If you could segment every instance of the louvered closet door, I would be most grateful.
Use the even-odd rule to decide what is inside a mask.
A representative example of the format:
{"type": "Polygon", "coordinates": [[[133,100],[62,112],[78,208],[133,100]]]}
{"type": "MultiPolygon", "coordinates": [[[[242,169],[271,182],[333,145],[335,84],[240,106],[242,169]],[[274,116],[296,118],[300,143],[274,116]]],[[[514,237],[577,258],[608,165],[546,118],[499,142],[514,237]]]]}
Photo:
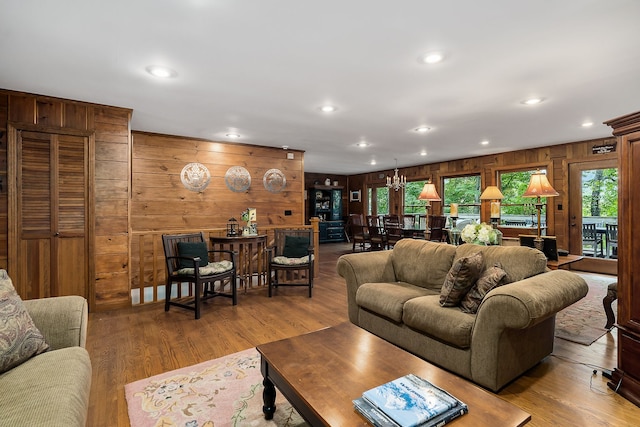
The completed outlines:
{"type": "Polygon", "coordinates": [[[88,280],[87,213],[88,199],[87,160],[88,138],[81,136],[22,131],[18,133],[17,160],[17,219],[18,281],[26,299],[66,295],[81,295],[86,297],[88,280]]]}

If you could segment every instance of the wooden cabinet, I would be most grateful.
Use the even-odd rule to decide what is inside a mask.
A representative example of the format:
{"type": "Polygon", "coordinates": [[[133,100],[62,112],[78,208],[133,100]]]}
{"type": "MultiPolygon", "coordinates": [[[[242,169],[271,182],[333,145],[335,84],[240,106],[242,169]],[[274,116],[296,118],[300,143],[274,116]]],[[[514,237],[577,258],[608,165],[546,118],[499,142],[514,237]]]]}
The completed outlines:
{"type": "Polygon", "coordinates": [[[608,386],[640,407],[640,344],[640,282],[634,274],[635,268],[640,262],[640,194],[637,190],[640,186],[640,112],[607,121],[606,124],[613,128],[613,133],[617,138],[617,146],[619,166],[618,271],[618,284],[617,288],[618,302],[618,365],[608,386]]]}
{"type": "Polygon", "coordinates": [[[310,200],[309,207],[310,213],[310,217],[317,217],[320,219],[319,228],[319,243],[344,241],[345,237],[344,226],[344,222],[342,219],[342,199],[343,187],[337,186],[323,186],[317,185],[309,188],[310,200]]]}

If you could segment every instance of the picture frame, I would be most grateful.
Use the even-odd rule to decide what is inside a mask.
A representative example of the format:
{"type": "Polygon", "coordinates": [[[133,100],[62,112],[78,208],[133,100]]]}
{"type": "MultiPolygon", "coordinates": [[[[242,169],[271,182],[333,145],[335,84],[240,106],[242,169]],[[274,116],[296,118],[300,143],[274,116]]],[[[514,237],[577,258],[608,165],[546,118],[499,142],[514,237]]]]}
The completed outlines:
{"type": "Polygon", "coordinates": [[[351,190],[350,192],[350,196],[349,201],[352,202],[360,202],[361,200],[361,190],[351,190]]]}

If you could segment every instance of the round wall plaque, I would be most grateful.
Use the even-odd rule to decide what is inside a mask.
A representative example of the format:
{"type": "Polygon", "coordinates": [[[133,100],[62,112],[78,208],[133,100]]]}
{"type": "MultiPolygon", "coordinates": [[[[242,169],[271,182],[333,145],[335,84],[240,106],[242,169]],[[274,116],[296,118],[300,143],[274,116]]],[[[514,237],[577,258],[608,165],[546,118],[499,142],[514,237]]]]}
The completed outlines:
{"type": "Polygon", "coordinates": [[[204,191],[210,183],[211,176],[207,167],[200,163],[190,163],[185,165],[180,174],[181,180],[185,188],[191,191],[198,192],[204,191]]]}
{"type": "Polygon", "coordinates": [[[225,182],[227,186],[231,191],[236,192],[243,192],[250,188],[251,182],[251,178],[250,174],[247,169],[241,166],[231,166],[227,171],[225,175],[225,182]]]}
{"type": "Polygon", "coordinates": [[[275,193],[281,192],[286,186],[286,179],[284,174],[278,169],[271,169],[264,173],[263,184],[265,188],[270,192],[275,193]]]}

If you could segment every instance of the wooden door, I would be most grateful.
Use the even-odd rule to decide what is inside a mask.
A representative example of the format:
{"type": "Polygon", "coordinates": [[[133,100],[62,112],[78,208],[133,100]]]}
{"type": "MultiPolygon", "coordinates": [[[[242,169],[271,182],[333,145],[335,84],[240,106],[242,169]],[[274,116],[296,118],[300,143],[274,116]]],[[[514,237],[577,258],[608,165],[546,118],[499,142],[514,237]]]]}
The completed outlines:
{"type": "Polygon", "coordinates": [[[15,166],[14,173],[15,216],[10,220],[10,239],[16,240],[10,243],[10,273],[21,296],[27,299],[66,295],[79,295],[87,297],[89,249],[88,228],[88,203],[89,197],[88,160],[89,140],[87,136],[28,131],[16,132],[15,166]]]}

